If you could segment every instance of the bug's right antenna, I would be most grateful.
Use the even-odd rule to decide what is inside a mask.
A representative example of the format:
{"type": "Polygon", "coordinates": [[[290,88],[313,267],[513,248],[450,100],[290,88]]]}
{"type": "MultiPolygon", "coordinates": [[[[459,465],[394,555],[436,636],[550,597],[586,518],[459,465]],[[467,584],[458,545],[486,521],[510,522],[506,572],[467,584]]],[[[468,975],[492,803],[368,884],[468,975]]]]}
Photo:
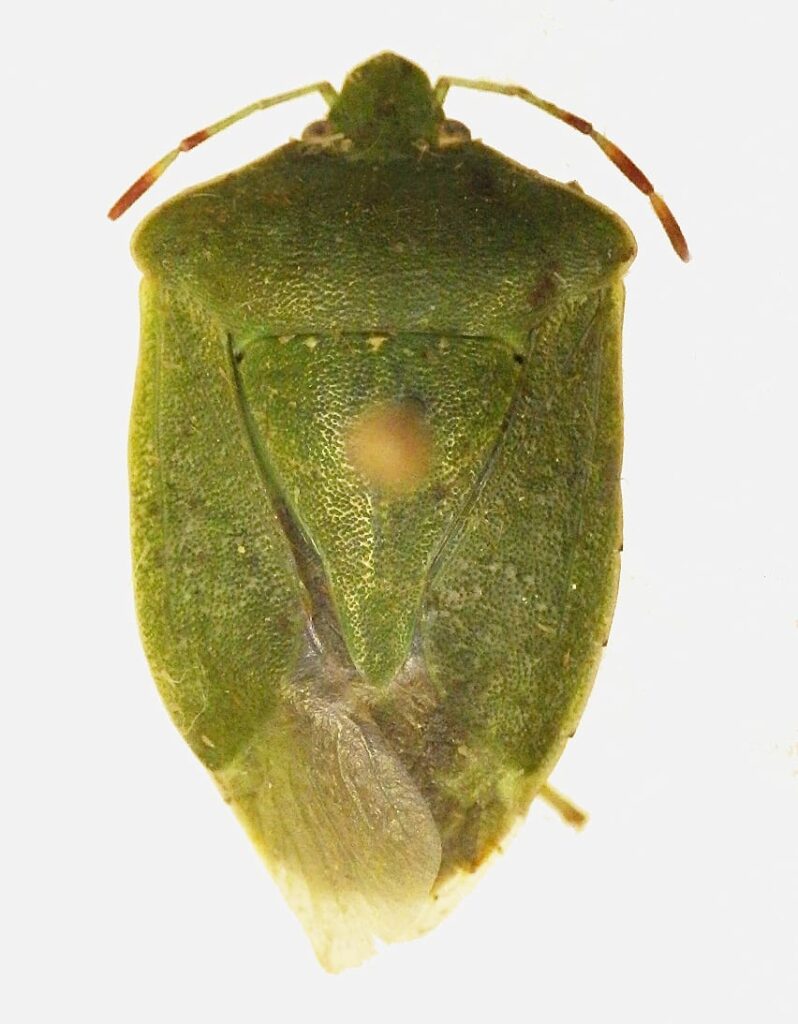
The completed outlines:
{"type": "Polygon", "coordinates": [[[146,191],[150,188],[179,155],[192,149],[209,138],[253,113],[305,95],[314,92],[319,92],[328,105],[332,105],[338,94],[328,82],[319,82],[268,98],[257,101],[219,121],[183,139],[176,148],[169,152],[139,177],[112,206],[108,213],[110,220],[116,220],[146,191]]]}
{"type": "Polygon", "coordinates": [[[672,212],[664,200],[655,190],[651,182],[638,166],[616,145],[592,127],[591,123],[538,97],[523,87],[480,80],[473,80],[454,77],[444,77],[439,79],[435,87],[436,100],[442,104],[450,88],[454,86],[518,97],[590,137],[633,184],[648,198],[676,253],[685,262],[690,259],[689,249],[682,231],[672,212]]]}

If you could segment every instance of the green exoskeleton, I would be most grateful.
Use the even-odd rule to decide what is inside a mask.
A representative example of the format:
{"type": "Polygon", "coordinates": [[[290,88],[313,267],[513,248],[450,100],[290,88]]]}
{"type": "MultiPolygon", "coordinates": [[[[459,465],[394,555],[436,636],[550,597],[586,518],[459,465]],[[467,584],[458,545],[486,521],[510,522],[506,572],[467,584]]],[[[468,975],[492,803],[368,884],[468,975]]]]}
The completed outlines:
{"type": "Polygon", "coordinates": [[[374,939],[407,939],[432,925],[538,794],[550,796],[545,782],[581,715],[608,632],[615,600],[621,540],[620,472],[622,444],[620,353],[624,273],[635,255],[635,239],[617,216],[572,186],[555,183],[471,139],[466,127],[445,118],[441,102],[452,84],[517,95],[589,134],[651,200],[678,253],[686,259],[684,239],[667,207],[633,163],[587,123],[515,87],[444,78],[434,89],[420,68],[384,53],[352,72],[339,95],[325,82],[263,101],[185,140],[138,181],[110,212],[117,217],[178,155],[247,113],[316,89],[329,104],[329,117],[262,160],[170,200],[140,225],[132,248],[142,272],[142,343],[132,420],[130,451],[136,595],[144,645],[161,694],[178,728],[216,780],[308,931],[323,965],[338,970],[371,954],[374,939]]]}

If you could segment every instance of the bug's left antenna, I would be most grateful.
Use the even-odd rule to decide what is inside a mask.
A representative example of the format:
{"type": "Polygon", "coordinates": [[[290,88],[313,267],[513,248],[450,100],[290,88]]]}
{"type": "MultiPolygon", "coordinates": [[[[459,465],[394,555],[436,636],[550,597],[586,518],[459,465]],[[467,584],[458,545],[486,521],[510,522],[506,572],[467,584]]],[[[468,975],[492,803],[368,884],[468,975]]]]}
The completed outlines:
{"type": "Polygon", "coordinates": [[[517,97],[565,123],[593,140],[633,185],[647,197],[675,252],[685,262],[690,259],[689,249],[683,233],[674,215],[665,201],[655,190],[653,184],[638,166],[614,143],[596,130],[590,122],[543,99],[521,86],[447,76],[439,79],[435,87],[436,100],[442,104],[449,90],[453,86],[517,97]]]}
{"type": "Polygon", "coordinates": [[[114,204],[108,212],[108,217],[112,220],[116,220],[145,192],[150,188],[181,153],[187,152],[217,133],[256,112],[317,91],[330,107],[337,98],[337,92],[327,81],[316,83],[257,101],[202,130],[196,132],[186,137],[172,150],[154,164],[133,183],[114,204]]]}

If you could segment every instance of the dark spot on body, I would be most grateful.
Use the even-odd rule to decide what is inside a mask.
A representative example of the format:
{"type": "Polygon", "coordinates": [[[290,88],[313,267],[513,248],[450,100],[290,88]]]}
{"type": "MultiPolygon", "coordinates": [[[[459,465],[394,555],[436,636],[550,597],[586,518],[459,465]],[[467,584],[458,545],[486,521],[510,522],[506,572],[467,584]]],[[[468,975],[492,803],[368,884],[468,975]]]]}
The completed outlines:
{"type": "Polygon", "coordinates": [[[471,193],[476,196],[487,199],[496,198],[498,191],[495,176],[487,167],[481,167],[473,170],[470,177],[470,185],[471,193]]]}
{"type": "Polygon", "coordinates": [[[546,271],[536,285],[529,292],[527,297],[529,305],[533,308],[538,308],[547,304],[552,297],[556,289],[556,283],[553,271],[546,271]]]}
{"type": "Polygon", "coordinates": [[[514,362],[519,365],[523,365],[525,362],[524,356],[518,353],[514,353],[513,358],[514,362]]]}
{"type": "Polygon", "coordinates": [[[333,133],[333,129],[328,120],[320,120],[310,123],[304,130],[301,137],[303,141],[315,141],[329,138],[333,133]]]}

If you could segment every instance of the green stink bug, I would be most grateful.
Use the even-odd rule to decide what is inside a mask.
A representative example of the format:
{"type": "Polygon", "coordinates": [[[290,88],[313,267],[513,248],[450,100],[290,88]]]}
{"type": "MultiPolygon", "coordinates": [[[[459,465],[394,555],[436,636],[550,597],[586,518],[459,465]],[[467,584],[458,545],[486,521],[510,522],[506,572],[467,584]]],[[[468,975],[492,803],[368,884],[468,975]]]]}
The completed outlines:
{"type": "Polygon", "coordinates": [[[472,140],[465,126],[446,120],[441,104],[453,84],[519,96],[589,135],[651,201],[680,257],[688,250],[674,217],[640,170],[590,125],[519,88],[448,78],[433,87],[419,67],[384,53],[351,72],[339,94],[323,82],[260,102],[184,140],[136,182],[109,212],[117,218],[179,155],[246,114],[315,90],[329,103],[329,116],[289,144],[247,167],[174,198],[144,220],[132,245],[142,272],[142,344],[131,428],[130,467],[137,604],[145,649],[163,699],[187,742],[212,773],[305,926],[323,965],[336,970],[369,956],[374,938],[405,939],[431,926],[538,794],[579,818],[545,783],[580,716],[608,633],[615,600],[621,534],[620,475],[622,440],[620,352],[624,273],[635,255],[635,239],[618,217],[573,186],[555,183],[472,140]]]}

